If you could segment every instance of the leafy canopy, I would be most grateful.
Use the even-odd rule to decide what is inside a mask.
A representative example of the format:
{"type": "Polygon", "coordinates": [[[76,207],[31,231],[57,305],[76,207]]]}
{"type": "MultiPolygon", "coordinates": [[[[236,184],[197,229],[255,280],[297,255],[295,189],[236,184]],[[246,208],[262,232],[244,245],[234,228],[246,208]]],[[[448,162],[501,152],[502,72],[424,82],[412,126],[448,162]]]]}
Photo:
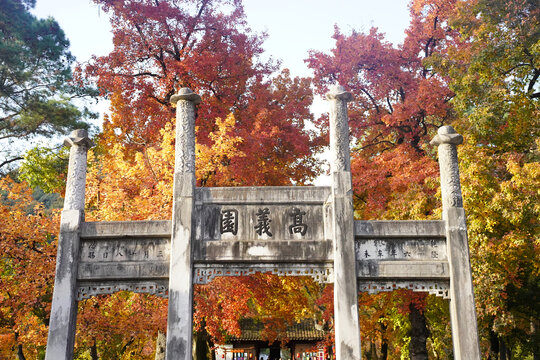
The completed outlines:
{"type": "Polygon", "coordinates": [[[87,120],[96,116],[84,108],[77,107],[71,100],[93,93],[87,88],[73,85],[71,66],[74,60],[69,50],[69,42],[56,21],[52,18],[38,19],[28,11],[36,1],[6,0],[0,3],[0,174],[4,173],[17,161],[22,159],[21,152],[13,147],[14,141],[29,140],[39,135],[49,137],[58,134],[64,134],[75,128],[88,128],[87,120]]]}

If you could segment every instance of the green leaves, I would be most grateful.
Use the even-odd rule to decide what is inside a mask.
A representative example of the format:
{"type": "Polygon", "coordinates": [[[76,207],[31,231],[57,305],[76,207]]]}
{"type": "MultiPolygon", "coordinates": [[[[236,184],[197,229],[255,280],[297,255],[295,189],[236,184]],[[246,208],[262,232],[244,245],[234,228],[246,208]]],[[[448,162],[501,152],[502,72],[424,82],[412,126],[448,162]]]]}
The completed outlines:
{"type": "Polygon", "coordinates": [[[0,150],[0,175],[6,172],[9,165],[20,157],[20,152],[9,151],[4,144],[10,139],[29,140],[39,135],[50,137],[60,133],[64,134],[75,128],[88,128],[88,120],[97,117],[97,115],[73,103],[71,99],[94,94],[93,90],[73,84],[71,68],[74,58],[69,51],[69,43],[55,19],[37,19],[27,11],[34,1],[7,0],[0,3],[0,141],[4,141],[0,150]]]}
{"type": "Polygon", "coordinates": [[[47,193],[62,192],[65,186],[65,176],[67,173],[67,168],[69,153],[69,149],[65,147],[58,149],[53,149],[42,147],[35,147],[25,154],[24,160],[19,169],[19,178],[26,181],[32,188],[38,187],[47,193]]]}

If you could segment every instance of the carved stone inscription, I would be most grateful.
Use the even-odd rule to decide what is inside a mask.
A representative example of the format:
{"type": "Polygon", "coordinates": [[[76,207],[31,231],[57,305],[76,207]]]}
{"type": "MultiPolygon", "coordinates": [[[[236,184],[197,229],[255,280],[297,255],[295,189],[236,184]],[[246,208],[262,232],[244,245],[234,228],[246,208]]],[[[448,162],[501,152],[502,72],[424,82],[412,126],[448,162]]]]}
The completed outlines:
{"type": "Polygon", "coordinates": [[[199,210],[201,215],[197,219],[197,238],[204,240],[256,241],[261,240],[275,241],[282,240],[325,240],[324,228],[323,205],[304,204],[278,205],[273,204],[251,205],[234,204],[230,205],[209,204],[204,206],[199,210]]]}
{"type": "Polygon", "coordinates": [[[356,257],[358,261],[365,260],[423,260],[436,261],[447,260],[446,247],[445,239],[441,238],[423,239],[393,239],[366,239],[356,240],[355,247],[356,257]]]}
{"type": "Polygon", "coordinates": [[[80,249],[80,260],[78,270],[78,280],[121,279],[167,278],[168,279],[170,251],[170,240],[166,238],[119,238],[117,239],[90,239],[82,241],[80,249]]]}
{"type": "Polygon", "coordinates": [[[363,239],[355,241],[355,247],[357,266],[357,274],[359,279],[393,279],[406,278],[412,280],[438,279],[442,280],[449,279],[449,267],[447,259],[445,238],[387,238],[385,239],[363,239]]]}

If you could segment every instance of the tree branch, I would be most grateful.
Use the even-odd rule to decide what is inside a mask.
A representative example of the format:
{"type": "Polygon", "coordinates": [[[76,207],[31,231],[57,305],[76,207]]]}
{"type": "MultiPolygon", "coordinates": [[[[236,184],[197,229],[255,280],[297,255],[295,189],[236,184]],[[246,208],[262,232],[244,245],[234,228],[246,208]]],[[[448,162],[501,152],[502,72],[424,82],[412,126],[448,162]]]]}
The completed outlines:
{"type": "MultiPolygon", "coordinates": [[[[540,76],[540,68],[538,68],[536,69],[535,70],[532,78],[529,82],[527,90],[527,93],[532,93],[537,80],[540,76]]],[[[533,99],[539,96],[539,93],[533,94],[535,93],[531,94],[531,99],[533,99]]]]}
{"type": "Polygon", "coordinates": [[[376,110],[378,114],[380,114],[380,110],[378,105],[377,104],[375,100],[367,90],[363,88],[359,89],[370,99],[376,110]]]}
{"type": "Polygon", "coordinates": [[[21,160],[23,160],[23,157],[16,157],[9,160],[6,160],[0,164],[0,168],[1,168],[6,165],[13,162],[21,160]]]}

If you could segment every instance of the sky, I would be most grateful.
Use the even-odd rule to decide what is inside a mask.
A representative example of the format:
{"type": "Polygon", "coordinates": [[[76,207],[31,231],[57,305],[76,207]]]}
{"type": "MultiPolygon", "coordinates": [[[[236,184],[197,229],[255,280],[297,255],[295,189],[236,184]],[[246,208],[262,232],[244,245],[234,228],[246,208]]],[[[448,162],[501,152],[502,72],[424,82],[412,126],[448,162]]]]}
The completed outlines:
{"type": "MultiPolygon", "coordinates": [[[[386,39],[396,45],[402,42],[410,20],[407,0],[243,0],[248,25],[254,32],[267,32],[267,38],[263,46],[265,50],[265,56],[281,60],[282,66],[288,68],[293,76],[310,76],[311,72],[304,62],[308,55],[309,50],[328,51],[333,48],[334,42],[331,37],[334,32],[334,26],[338,25],[343,33],[350,33],[352,29],[366,33],[373,25],[386,35],[386,39]]],[[[33,14],[40,18],[51,16],[57,20],[70,42],[70,50],[79,62],[85,62],[93,55],[105,55],[112,50],[112,35],[107,14],[90,0],[37,0],[33,14]]],[[[317,116],[327,111],[327,103],[320,97],[316,97],[310,110],[317,116]]],[[[108,102],[100,102],[94,110],[100,112],[99,126],[104,113],[108,111],[108,102]]],[[[316,181],[316,185],[327,185],[330,179],[322,178],[316,181]]]]}
{"type": "MultiPolygon", "coordinates": [[[[264,46],[268,55],[281,60],[284,67],[288,67],[293,75],[306,76],[310,73],[303,61],[308,55],[308,50],[313,49],[323,51],[327,51],[333,47],[332,34],[336,23],[346,34],[352,30],[367,31],[374,25],[387,35],[387,39],[397,45],[403,40],[404,32],[409,22],[408,1],[403,0],[243,0],[248,24],[255,32],[267,31],[268,37],[264,46]]],[[[58,21],[71,43],[71,52],[82,62],[88,60],[91,55],[106,55],[112,48],[112,37],[107,14],[90,0],[37,0],[33,13],[40,18],[51,16],[58,21]]]]}

